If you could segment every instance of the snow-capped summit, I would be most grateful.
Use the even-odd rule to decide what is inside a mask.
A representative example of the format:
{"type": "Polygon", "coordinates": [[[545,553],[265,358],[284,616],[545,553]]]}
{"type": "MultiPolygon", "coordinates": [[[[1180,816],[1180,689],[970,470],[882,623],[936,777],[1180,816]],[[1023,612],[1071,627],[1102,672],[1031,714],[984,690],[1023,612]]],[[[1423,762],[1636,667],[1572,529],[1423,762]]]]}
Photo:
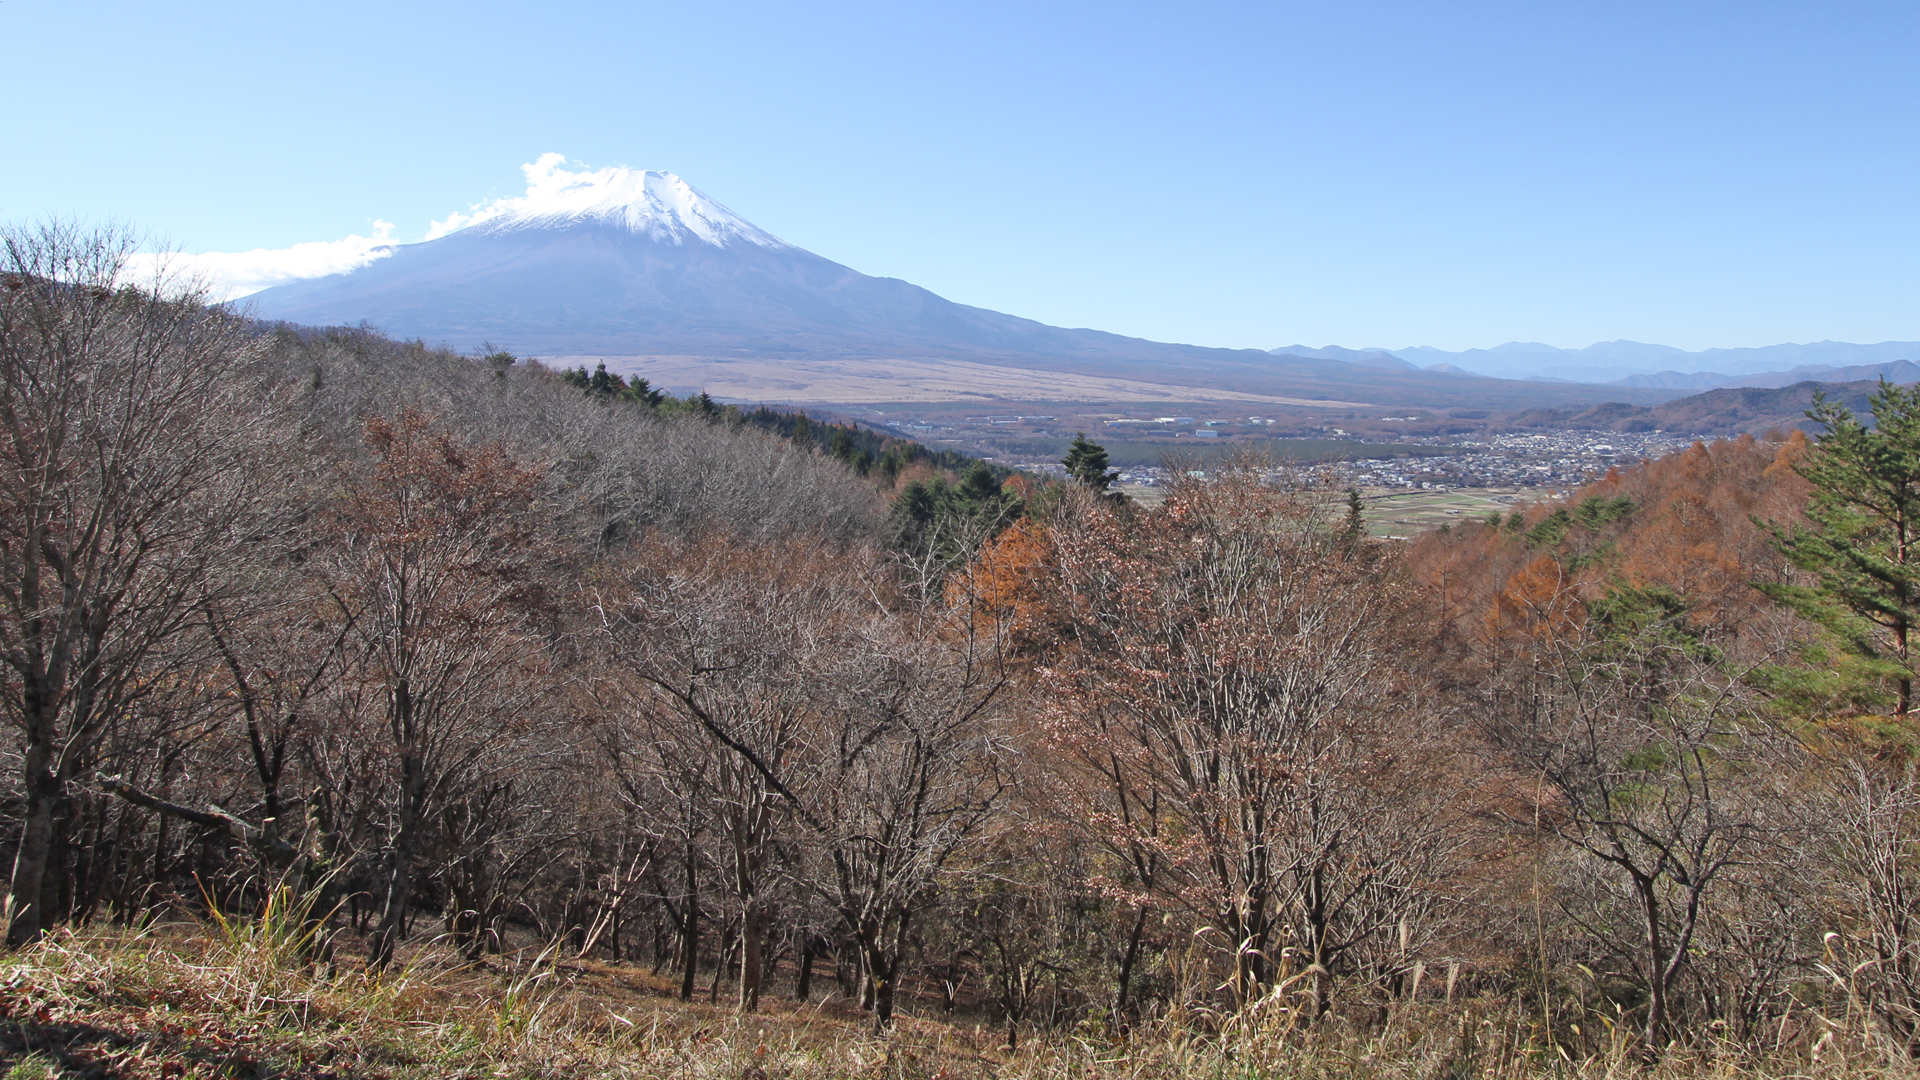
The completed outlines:
{"type": "MultiPolygon", "coordinates": [[[[890,359],[944,359],[1292,396],[1307,392],[1329,401],[1389,400],[1432,407],[1450,393],[1479,404],[1484,386],[1400,365],[1362,367],[1348,360],[1382,362],[1382,357],[1326,349],[1313,357],[1157,343],[1084,329],[1060,328],[948,300],[905,281],[867,275],[785,242],[754,226],[670,173],[568,165],[562,154],[548,154],[525,166],[526,193],[477,205],[435,223],[425,240],[356,255],[336,272],[275,285],[246,298],[241,308],[258,318],[319,326],[377,325],[391,334],[464,348],[485,345],[536,356],[890,359]]],[[[1517,385],[1527,404],[1587,400],[1575,391],[1538,384],[1517,385]]]]}
{"type": "Polygon", "coordinates": [[[617,167],[588,171],[568,171],[563,154],[549,153],[522,167],[527,177],[527,194],[497,200],[433,224],[427,239],[434,239],[462,229],[496,233],[588,223],[617,226],[652,240],[679,245],[692,240],[720,247],[742,242],[777,250],[790,246],[727,209],[672,173],[617,167]]]}

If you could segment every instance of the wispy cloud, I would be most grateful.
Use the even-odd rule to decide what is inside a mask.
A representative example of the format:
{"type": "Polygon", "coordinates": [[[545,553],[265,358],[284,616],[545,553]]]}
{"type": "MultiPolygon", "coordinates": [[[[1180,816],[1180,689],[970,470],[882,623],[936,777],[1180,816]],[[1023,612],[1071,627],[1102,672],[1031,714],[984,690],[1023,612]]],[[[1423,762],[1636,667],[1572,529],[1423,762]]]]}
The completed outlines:
{"type": "Polygon", "coordinates": [[[524,211],[535,211],[558,203],[566,197],[605,187],[631,174],[633,170],[618,168],[596,170],[568,171],[566,155],[550,152],[521,167],[528,183],[525,195],[495,199],[468,207],[467,214],[456,211],[443,220],[431,222],[425,239],[432,240],[463,228],[524,211]]]}
{"type": "Polygon", "coordinates": [[[398,243],[393,237],[394,224],[375,219],[371,236],[352,235],[338,240],[307,242],[280,249],[258,249],[237,253],[213,252],[194,254],[167,253],[137,255],[126,270],[137,280],[162,275],[171,280],[186,279],[204,283],[213,299],[230,301],[272,286],[302,279],[356,270],[391,254],[398,243]]]}
{"type": "MultiPolygon", "coordinates": [[[[172,280],[186,279],[204,284],[215,299],[230,300],[293,281],[357,270],[391,254],[400,242],[394,236],[395,224],[375,219],[371,236],[353,235],[337,240],[302,243],[286,248],[192,254],[140,255],[128,269],[135,277],[150,278],[160,273],[172,280]]],[[[473,204],[440,220],[430,220],[422,240],[432,240],[485,221],[581,197],[629,176],[634,170],[613,169],[569,171],[564,154],[547,153],[521,167],[527,182],[525,194],[473,204]]]]}

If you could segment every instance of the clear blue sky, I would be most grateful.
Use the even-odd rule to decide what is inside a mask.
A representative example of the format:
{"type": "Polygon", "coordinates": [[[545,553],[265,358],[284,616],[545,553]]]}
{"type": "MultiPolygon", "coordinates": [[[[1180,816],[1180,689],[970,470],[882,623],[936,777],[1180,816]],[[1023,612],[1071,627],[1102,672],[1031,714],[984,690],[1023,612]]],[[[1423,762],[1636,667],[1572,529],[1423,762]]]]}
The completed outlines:
{"type": "Polygon", "coordinates": [[[1920,339],[1920,212],[1915,196],[1920,5],[1909,3],[1346,2],[1249,4],[957,3],[147,3],[3,0],[0,9],[9,101],[0,180],[0,221],[59,214],[130,221],[189,251],[275,247],[368,232],[377,217],[417,240],[431,219],[522,188],[519,166],[550,150],[587,164],[669,169],[774,234],[867,273],[905,278],[956,300],[1061,324],[1214,345],[1487,346],[1518,338],[1571,347],[1619,337],[1696,348],[1810,340],[1920,339]]]}

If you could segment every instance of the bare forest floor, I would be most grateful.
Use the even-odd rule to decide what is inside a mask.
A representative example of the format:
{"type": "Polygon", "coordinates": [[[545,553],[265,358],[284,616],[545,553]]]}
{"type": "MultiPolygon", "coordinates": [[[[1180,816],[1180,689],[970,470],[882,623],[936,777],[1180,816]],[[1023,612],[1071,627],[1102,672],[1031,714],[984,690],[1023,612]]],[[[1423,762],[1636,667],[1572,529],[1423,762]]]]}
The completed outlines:
{"type": "Polygon", "coordinates": [[[1920,1072],[1823,1017],[1764,1057],[1726,1047],[1673,1051],[1658,1065],[1643,1064],[1625,1038],[1579,1053],[1549,1043],[1514,1008],[1495,1002],[1428,1003],[1296,1027],[1282,1011],[1254,1007],[1221,1031],[1206,1031],[1200,1017],[1158,1022],[1126,1038],[1090,1029],[1032,1034],[1015,1053],[984,1015],[944,1021],[910,1009],[889,1036],[877,1037],[858,1006],[837,995],[808,1004],[774,996],[752,1016],[704,999],[681,1003],[668,981],[636,966],[537,957],[530,951],[469,965],[436,946],[418,949],[382,977],[344,961],[330,979],[300,961],[290,941],[248,924],[136,931],[100,926],[64,931],[0,961],[0,1078],[22,1080],[57,1077],[166,1078],[666,1077],[765,1080],[820,1078],[1169,1080],[1176,1077],[1652,1077],[1912,1077],[1920,1072]]]}

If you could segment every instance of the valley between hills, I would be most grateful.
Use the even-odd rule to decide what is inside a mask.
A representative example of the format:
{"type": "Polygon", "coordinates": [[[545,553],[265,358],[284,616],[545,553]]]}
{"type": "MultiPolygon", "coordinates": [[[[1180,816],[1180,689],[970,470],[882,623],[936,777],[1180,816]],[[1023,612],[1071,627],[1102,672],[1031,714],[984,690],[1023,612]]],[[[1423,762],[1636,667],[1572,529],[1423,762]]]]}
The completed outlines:
{"type": "Polygon", "coordinates": [[[610,371],[647,377],[652,383],[682,392],[705,391],[724,401],[791,405],[1076,402],[1085,405],[1164,402],[1281,405],[1311,409],[1369,407],[1367,402],[1313,399],[1103,375],[998,365],[960,359],[872,358],[652,356],[595,356],[554,356],[550,362],[560,367],[606,363],[610,371]]]}

